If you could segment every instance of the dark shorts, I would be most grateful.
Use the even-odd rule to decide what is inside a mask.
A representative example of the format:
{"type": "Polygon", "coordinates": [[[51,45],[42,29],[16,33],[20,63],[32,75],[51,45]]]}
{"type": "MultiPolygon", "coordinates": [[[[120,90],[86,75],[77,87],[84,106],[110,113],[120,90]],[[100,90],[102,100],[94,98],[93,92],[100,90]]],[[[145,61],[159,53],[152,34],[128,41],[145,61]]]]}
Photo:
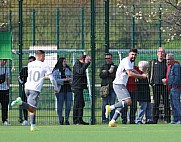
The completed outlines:
{"type": "Polygon", "coordinates": [[[27,90],[26,88],[25,93],[27,97],[27,103],[31,106],[37,108],[37,104],[38,106],[40,92],[32,90],[27,90]]]}

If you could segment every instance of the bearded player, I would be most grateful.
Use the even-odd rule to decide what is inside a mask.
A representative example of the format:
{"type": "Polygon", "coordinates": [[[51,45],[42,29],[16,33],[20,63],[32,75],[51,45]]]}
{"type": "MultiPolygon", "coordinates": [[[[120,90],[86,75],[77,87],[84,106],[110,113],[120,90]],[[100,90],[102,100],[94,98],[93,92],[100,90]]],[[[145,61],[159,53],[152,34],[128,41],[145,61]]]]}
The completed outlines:
{"type": "Polygon", "coordinates": [[[117,126],[115,123],[115,122],[120,115],[121,112],[123,108],[131,105],[131,98],[129,93],[127,89],[126,90],[126,86],[128,79],[128,77],[139,78],[145,78],[148,76],[145,74],[140,74],[135,70],[134,69],[134,62],[136,58],[137,54],[137,49],[133,49],[135,48],[131,49],[130,49],[128,57],[122,59],[119,65],[116,73],[116,77],[114,81],[113,82],[113,87],[116,94],[119,102],[115,104],[110,106],[111,105],[106,105],[106,114],[105,112],[106,118],[108,118],[108,114],[113,110],[115,109],[115,111],[114,115],[112,119],[109,123],[110,128],[111,127],[115,127],[117,126]]]}

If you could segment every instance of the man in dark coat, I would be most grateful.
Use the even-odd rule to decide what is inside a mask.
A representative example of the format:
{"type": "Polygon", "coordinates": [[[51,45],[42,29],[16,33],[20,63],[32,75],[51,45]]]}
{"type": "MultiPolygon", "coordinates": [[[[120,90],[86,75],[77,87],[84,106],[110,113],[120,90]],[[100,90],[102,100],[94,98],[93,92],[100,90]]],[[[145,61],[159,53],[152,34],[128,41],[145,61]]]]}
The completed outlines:
{"type": "Polygon", "coordinates": [[[90,56],[84,55],[83,55],[78,59],[80,60],[76,61],[73,67],[73,76],[72,87],[72,91],[74,94],[74,98],[73,115],[73,123],[76,124],[88,125],[89,123],[83,121],[83,109],[85,105],[85,103],[83,94],[83,90],[86,89],[87,89],[87,81],[86,70],[90,64],[91,63],[91,59],[90,56]]]}

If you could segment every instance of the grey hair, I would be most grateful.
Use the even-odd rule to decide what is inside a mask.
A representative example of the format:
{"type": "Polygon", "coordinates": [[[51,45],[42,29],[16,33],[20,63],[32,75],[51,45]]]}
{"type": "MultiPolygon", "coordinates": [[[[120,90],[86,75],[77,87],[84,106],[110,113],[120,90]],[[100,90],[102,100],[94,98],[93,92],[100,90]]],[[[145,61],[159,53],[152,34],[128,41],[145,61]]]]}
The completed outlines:
{"type": "Polygon", "coordinates": [[[170,59],[174,59],[174,54],[173,53],[169,53],[165,56],[168,57],[170,57],[170,59]]]}
{"type": "Polygon", "coordinates": [[[159,47],[157,51],[158,53],[161,49],[162,50],[165,52],[165,49],[163,47],[159,47]]]}
{"type": "Polygon", "coordinates": [[[139,61],[138,66],[139,68],[148,67],[149,67],[149,62],[147,61],[139,61]]]}

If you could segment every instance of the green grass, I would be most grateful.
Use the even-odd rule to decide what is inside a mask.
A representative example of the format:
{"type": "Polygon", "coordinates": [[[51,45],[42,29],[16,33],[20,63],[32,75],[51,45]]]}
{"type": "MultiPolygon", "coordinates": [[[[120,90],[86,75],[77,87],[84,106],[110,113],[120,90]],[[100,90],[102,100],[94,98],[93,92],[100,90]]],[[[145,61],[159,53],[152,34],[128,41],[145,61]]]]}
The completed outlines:
{"type": "Polygon", "coordinates": [[[0,129],[0,134],[1,132],[0,141],[3,142],[23,142],[21,141],[30,142],[59,142],[57,141],[64,142],[114,142],[118,141],[123,142],[176,142],[180,141],[181,137],[181,125],[162,124],[152,125],[124,125],[118,124],[120,125],[116,128],[111,128],[106,125],[94,125],[84,126],[80,125],[60,126],[39,126],[40,131],[30,132],[29,127],[30,126],[7,126],[9,127],[1,126],[0,129]]]}

